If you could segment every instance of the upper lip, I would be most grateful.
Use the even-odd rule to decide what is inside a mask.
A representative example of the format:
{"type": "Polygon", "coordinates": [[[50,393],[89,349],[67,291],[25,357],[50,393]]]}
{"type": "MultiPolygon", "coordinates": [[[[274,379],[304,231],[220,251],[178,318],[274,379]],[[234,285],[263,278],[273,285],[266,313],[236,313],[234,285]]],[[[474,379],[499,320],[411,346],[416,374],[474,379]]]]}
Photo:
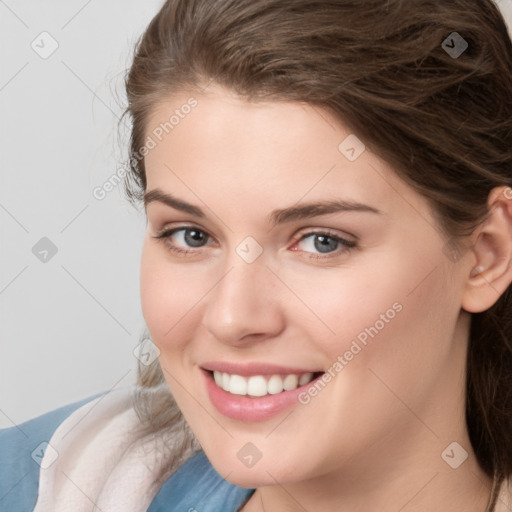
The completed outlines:
{"type": "Polygon", "coordinates": [[[286,374],[294,374],[299,375],[307,373],[313,373],[322,372],[322,370],[308,369],[293,367],[285,367],[262,362],[242,363],[238,363],[218,361],[208,362],[201,365],[202,368],[209,371],[219,371],[234,375],[247,376],[263,375],[286,374]]]}

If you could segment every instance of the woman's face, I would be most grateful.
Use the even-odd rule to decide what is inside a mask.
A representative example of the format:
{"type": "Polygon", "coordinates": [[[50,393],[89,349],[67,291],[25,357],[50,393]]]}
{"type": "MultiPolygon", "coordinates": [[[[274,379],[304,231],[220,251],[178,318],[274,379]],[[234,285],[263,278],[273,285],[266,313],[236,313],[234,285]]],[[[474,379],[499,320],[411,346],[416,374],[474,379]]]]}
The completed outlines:
{"type": "Polygon", "coordinates": [[[328,113],[312,106],[285,102],[250,103],[212,85],[202,93],[172,95],[153,112],[147,127],[147,230],[141,262],[141,295],[144,318],[158,350],[165,378],[190,426],[218,473],[245,488],[311,479],[350,468],[350,476],[389,467],[402,458],[426,456],[418,447],[429,447],[432,459],[445,466],[440,454],[450,442],[464,440],[463,374],[469,318],[461,309],[463,282],[471,262],[456,257],[438,228],[426,201],[328,113]],[[211,370],[216,370],[219,383],[233,392],[223,390],[215,383],[211,370]]]}

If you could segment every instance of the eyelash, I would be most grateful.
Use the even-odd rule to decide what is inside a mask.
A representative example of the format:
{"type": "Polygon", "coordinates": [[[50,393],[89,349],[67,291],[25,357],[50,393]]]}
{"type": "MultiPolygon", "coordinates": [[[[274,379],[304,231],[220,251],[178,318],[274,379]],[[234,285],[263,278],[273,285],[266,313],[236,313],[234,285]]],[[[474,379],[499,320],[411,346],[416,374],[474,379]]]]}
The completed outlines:
{"type": "MultiPolygon", "coordinates": [[[[306,232],[296,240],[295,239],[294,244],[298,243],[310,237],[317,236],[325,236],[340,244],[343,247],[324,255],[319,255],[319,253],[313,253],[305,251],[299,251],[306,253],[308,258],[316,260],[326,259],[339,256],[350,251],[356,247],[356,242],[348,240],[339,236],[328,230],[306,232]]],[[[207,232],[194,226],[181,226],[181,227],[164,230],[157,234],[154,238],[163,242],[167,249],[176,254],[182,256],[186,256],[187,254],[196,253],[196,250],[192,249],[183,249],[170,244],[168,240],[171,236],[180,231],[194,230],[204,234],[209,238],[211,238],[207,232]]]]}

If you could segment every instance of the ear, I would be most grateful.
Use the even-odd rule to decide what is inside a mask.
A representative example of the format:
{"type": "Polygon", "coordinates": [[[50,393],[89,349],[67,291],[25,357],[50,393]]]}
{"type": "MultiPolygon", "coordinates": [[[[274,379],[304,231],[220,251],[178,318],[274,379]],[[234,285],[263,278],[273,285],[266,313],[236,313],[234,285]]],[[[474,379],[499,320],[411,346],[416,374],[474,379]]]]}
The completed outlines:
{"type": "Polygon", "coordinates": [[[477,313],[489,309],[499,298],[512,282],[512,188],[501,186],[495,188],[490,192],[488,202],[489,215],[475,230],[471,237],[474,242],[471,248],[476,264],[468,276],[462,299],[462,309],[472,313],[477,313]]]}

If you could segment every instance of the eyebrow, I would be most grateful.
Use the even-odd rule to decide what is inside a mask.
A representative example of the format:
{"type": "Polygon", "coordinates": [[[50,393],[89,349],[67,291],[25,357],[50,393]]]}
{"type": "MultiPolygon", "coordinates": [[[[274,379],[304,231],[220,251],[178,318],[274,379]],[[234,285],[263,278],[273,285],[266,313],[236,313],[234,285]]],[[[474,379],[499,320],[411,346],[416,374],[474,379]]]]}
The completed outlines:
{"type": "Polygon", "coordinates": [[[180,211],[199,217],[204,218],[205,216],[202,210],[198,207],[184,201],[178,199],[167,193],[164,193],[161,189],[157,188],[144,194],[144,206],[146,210],[149,203],[155,202],[159,202],[180,211]]]}
{"type": "MultiPolygon", "coordinates": [[[[381,211],[373,207],[354,201],[335,199],[301,204],[281,209],[273,210],[269,216],[271,225],[275,225],[298,220],[334,213],[352,211],[381,214],[381,211]]],[[[151,202],[157,202],[162,203],[172,208],[195,216],[201,218],[205,217],[203,210],[197,206],[191,204],[177,198],[157,188],[144,194],[144,203],[145,209],[151,202]]]]}

